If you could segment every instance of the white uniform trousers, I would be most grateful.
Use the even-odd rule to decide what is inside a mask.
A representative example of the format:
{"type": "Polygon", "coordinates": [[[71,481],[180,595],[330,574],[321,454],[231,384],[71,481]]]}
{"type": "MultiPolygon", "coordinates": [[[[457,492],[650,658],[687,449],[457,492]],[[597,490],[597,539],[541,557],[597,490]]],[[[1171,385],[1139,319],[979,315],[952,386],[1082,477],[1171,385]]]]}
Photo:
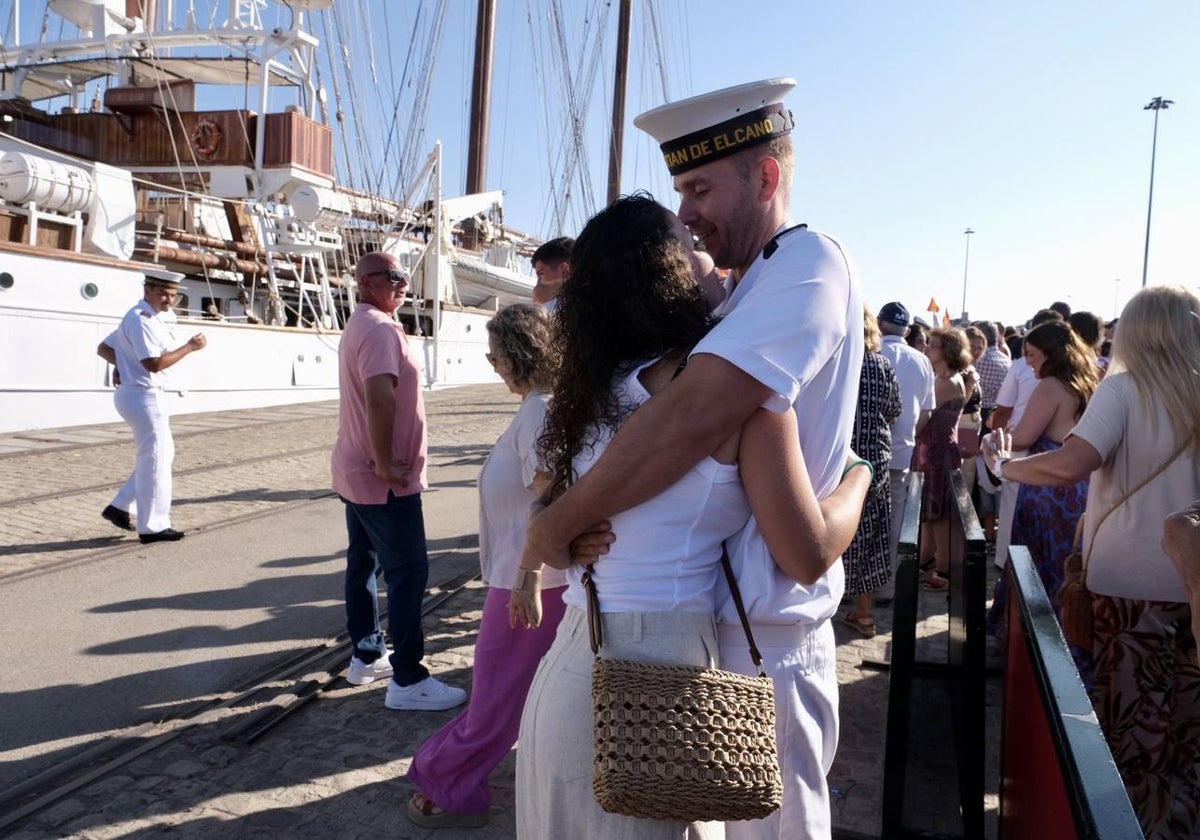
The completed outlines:
{"type": "MultiPolygon", "coordinates": [[[[772,676],[775,693],[777,743],[784,787],[782,808],[763,820],[726,822],[726,840],[828,840],[831,836],[831,814],[827,776],[835,756],[839,733],[835,636],[829,620],[816,625],[750,625],[767,673],[772,676]]],[[[717,624],[721,667],[748,675],[756,675],[741,624],[717,624]]]]}
{"type": "Polygon", "coordinates": [[[114,507],[127,511],[136,509],[138,532],[143,534],[160,532],[170,527],[170,508],[172,497],[172,471],[174,447],[168,416],[161,406],[161,390],[122,386],[115,391],[114,402],[118,412],[131,428],[137,449],[136,463],[131,475],[112,501],[114,507]]]}

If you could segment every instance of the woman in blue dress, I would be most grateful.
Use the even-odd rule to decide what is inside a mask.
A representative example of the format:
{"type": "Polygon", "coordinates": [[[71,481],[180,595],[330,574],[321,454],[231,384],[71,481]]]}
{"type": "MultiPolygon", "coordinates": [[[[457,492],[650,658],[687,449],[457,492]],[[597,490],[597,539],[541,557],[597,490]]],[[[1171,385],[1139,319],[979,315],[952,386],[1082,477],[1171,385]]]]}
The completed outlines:
{"type": "MultiPolygon", "coordinates": [[[[1023,354],[1039,382],[1018,425],[1012,430],[1013,446],[1028,449],[1030,455],[1057,450],[1078,421],[1098,384],[1096,368],[1087,348],[1067,323],[1051,322],[1036,327],[1025,337],[1023,354]]],[[[1065,559],[1072,550],[1077,526],[1086,504],[1088,478],[1063,486],[1021,485],[1014,515],[1011,545],[1026,545],[1058,615],[1057,594],[1063,583],[1065,559]]],[[[1001,577],[988,616],[988,628],[1003,640],[1006,603],[1006,585],[1001,577]]],[[[1085,684],[1091,685],[1091,652],[1072,647],[1072,653],[1085,684]]]]}

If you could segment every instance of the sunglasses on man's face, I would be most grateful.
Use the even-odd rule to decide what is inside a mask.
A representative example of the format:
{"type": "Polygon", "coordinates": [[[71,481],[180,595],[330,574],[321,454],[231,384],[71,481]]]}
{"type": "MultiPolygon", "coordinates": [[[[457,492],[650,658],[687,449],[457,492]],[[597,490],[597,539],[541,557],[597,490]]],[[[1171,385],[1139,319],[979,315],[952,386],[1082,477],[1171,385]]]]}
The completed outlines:
{"type": "Polygon", "coordinates": [[[407,285],[409,282],[409,278],[404,272],[395,270],[377,271],[369,272],[364,276],[386,276],[389,281],[393,284],[407,285]]]}

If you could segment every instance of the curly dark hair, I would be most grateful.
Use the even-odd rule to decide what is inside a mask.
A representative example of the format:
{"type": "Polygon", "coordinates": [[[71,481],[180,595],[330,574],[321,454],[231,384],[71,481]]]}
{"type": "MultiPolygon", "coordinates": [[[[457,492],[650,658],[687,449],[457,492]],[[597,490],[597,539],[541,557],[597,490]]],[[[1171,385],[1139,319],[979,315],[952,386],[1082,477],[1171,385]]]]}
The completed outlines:
{"type": "Polygon", "coordinates": [[[1078,401],[1077,416],[1082,414],[1098,385],[1098,373],[1091,352],[1067,322],[1061,321],[1051,321],[1037,326],[1026,335],[1024,341],[1042,352],[1046,357],[1039,373],[1041,379],[1054,378],[1060,380],[1078,401]]]}
{"type": "Polygon", "coordinates": [[[694,278],[683,246],[673,233],[671,213],[648,194],[641,192],[622,197],[593,217],[578,236],[572,251],[572,273],[558,300],[556,340],[561,362],[539,446],[554,479],[552,492],[561,491],[573,481],[572,459],[586,447],[594,445],[601,430],[615,430],[633,409],[614,393],[614,377],[633,365],[677,350],[689,351],[708,331],[715,320],[694,278]]]}
{"type": "Polygon", "coordinates": [[[553,329],[550,315],[544,308],[535,304],[517,303],[506,307],[487,322],[486,327],[489,334],[495,337],[501,350],[511,366],[513,378],[520,385],[531,387],[535,391],[547,391],[551,388],[557,367],[557,350],[553,344],[553,329]]]}

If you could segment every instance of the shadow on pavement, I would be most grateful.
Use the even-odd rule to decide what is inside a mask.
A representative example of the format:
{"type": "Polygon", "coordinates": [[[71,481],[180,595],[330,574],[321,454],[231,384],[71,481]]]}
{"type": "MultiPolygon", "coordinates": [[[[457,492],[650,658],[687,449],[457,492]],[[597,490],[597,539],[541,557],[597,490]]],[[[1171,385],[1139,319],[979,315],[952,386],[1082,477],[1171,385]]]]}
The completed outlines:
{"type": "Polygon", "coordinates": [[[87,549],[98,549],[110,547],[128,541],[136,541],[136,535],[131,532],[122,532],[122,534],[114,534],[110,536],[73,540],[19,544],[0,547],[0,557],[9,555],[51,553],[87,549]]]}

